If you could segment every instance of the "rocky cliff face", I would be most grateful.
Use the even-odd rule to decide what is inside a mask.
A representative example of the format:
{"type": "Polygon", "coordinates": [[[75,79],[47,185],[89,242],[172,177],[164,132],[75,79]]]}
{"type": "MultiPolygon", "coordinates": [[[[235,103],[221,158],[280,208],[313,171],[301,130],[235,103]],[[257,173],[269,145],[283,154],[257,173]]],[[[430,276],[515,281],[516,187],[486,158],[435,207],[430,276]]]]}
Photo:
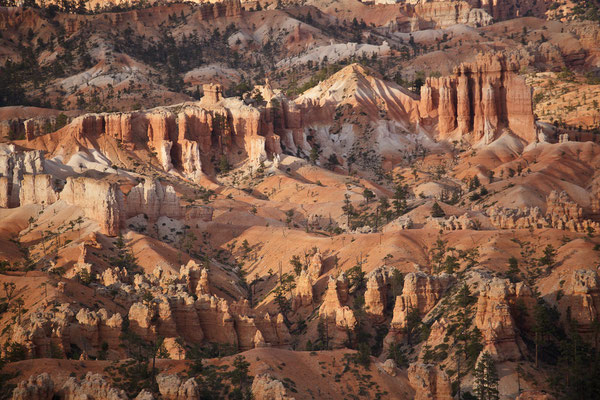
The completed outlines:
{"type": "Polygon", "coordinates": [[[122,197],[122,193],[117,183],[112,183],[102,179],[98,179],[83,177],[69,177],[63,190],[60,195],[60,199],[65,201],[70,204],[75,205],[81,208],[89,218],[98,222],[101,228],[101,232],[107,235],[114,236],[118,235],[120,228],[120,223],[122,216],[120,204],[123,202],[122,197]]]}
{"type": "Polygon", "coordinates": [[[548,7],[552,2],[548,0],[524,0],[526,1],[512,0],[501,1],[495,0],[464,0],[473,7],[482,9],[492,16],[495,21],[500,21],[508,19],[529,16],[535,16],[542,17],[547,10],[548,7]]]}
{"type": "Polygon", "coordinates": [[[408,367],[408,376],[410,384],[416,391],[415,400],[450,400],[453,398],[452,393],[452,389],[450,380],[446,374],[437,367],[431,364],[413,363],[408,367]]]}
{"type": "MultiPolygon", "coordinates": [[[[411,11],[417,13],[421,18],[428,19],[438,24],[433,26],[427,25],[419,29],[424,29],[441,28],[449,25],[458,24],[468,24],[474,26],[482,26],[485,24],[490,24],[494,21],[501,21],[509,19],[527,16],[533,16],[542,17],[547,10],[551,1],[547,0],[526,0],[524,1],[512,0],[501,1],[497,0],[465,0],[454,2],[443,0],[407,0],[405,7],[409,16],[411,11]],[[473,18],[474,13],[477,17],[473,18]]],[[[390,3],[385,1],[381,1],[381,3],[390,3]]]]}
{"type": "Polygon", "coordinates": [[[341,346],[347,338],[347,329],[353,329],[357,322],[353,312],[346,304],[348,297],[348,278],[342,273],[337,279],[331,276],[329,278],[327,289],[323,297],[323,302],[319,310],[319,315],[326,320],[330,334],[332,334],[332,342],[334,347],[341,346]],[[335,329],[329,329],[330,322],[335,329]]]}
{"type": "MultiPolygon", "coordinates": [[[[19,150],[15,145],[0,144],[0,207],[6,208],[10,208],[19,206],[21,201],[20,196],[21,187],[23,183],[24,176],[27,174],[40,174],[44,172],[44,159],[42,151],[29,151],[19,150]]],[[[28,190],[35,189],[28,185],[28,190]]],[[[39,197],[43,197],[42,192],[39,197]]]]}
{"type": "Polygon", "coordinates": [[[524,283],[511,284],[508,280],[495,278],[485,283],[481,290],[478,299],[474,322],[482,334],[484,350],[488,352],[496,359],[500,361],[511,360],[515,361],[521,358],[524,347],[517,334],[516,325],[513,316],[513,312],[518,302],[525,307],[528,311],[532,311],[535,300],[530,289],[524,283]]]}
{"type": "Polygon", "coordinates": [[[205,85],[205,96],[198,103],[185,103],[177,112],[172,108],[157,108],[152,110],[141,112],[106,114],[88,114],[77,118],[64,129],[70,131],[81,143],[88,143],[88,139],[104,134],[114,137],[126,148],[131,149],[147,147],[154,152],[165,172],[175,168],[182,171],[189,179],[198,180],[203,172],[213,172],[213,157],[225,154],[233,161],[239,160],[238,152],[242,151],[249,160],[256,163],[280,152],[279,136],[275,134],[270,112],[247,105],[242,100],[222,97],[222,87],[218,85],[205,85]]]}
{"type": "Polygon", "coordinates": [[[495,140],[506,128],[529,144],[537,140],[532,104],[532,91],[523,78],[517,74],[518,65],[503,55],[479,55],[476,62],[472,64],[463,64],[456,68],[452,76],[437,78],[428,78],[421,90],[420,110],[425,122],[437,121],[439,136],[443,140],[452,137],[467,138],[471,141],[490,143],[495,140]]]}
{"type": "Polygon", "coordinates": [[[82,177],[68,177],[64,188],[58,195],[59,199],[83,209],[87,217],[97,222],[101,227],[102,233],[112,236],[117,235],[127,219],[139,215],[144,215],[149,222],[155,222],[160,217],[166,217],[178,219],[183,218],[210,220],[212,216],[212,209],[208,207],[194,207],[187,209],[182,207],[176,194],[171,186],[163,186],[157,181],[148,179],[134,187],[126,195],[122,191],[118,182],[111,182],[105,179],[87,176],[82,177]]]}
{"type": "Polygon", "coordinates": [[[600,317],[600,285],[598,275],[596,271],[579,269],[572,272],[564,289],[564,295],[557,301],[559,310],[563,319],[567,314],[568,309],[572,319],[576,322],[579,333],[586,339],[591,341],[594,336],[594,324],[600,317]]]}
{"type": "Polygon", "coordinates": [[[434,1],[432,2],[421,2],[413,7],[407,7],[407,15],[411,16],[410,23],[410,31],[430,29],[441,29],[458,24],[462,24],[477,27],[490,25],[493,21],[492,16],[480,8],[475,8],[462,1],[455,2],[445,1],[434,1]]]}
{"type": "Polygon", "coordinates": [[[406,327],[407,317],[411,310],[418,310],[420,316],[423,317],[434,308],[452,282],[452,278],[448,275],[431,276],[421,272],[406,274],[402,295],[396,297],[392,320],[390,326],[390,330],[384,341],[386,345],[399,341],[404,340],[404,331],[406,327]]]}

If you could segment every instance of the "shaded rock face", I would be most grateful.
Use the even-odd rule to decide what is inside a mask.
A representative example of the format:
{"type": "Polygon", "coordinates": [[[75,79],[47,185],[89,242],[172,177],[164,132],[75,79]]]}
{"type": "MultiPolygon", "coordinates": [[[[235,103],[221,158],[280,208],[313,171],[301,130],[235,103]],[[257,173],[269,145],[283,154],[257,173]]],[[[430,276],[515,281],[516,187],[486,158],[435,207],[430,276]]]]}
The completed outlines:
{"type": "Polygon", "coordinates": [[[298,278],[295,290],[295,295],[293,299],[293,309],[296,310],[303,306],[308,306],[312,305],[314,300],[313,287],[313,280],[310,274],[305,270],[303,270],[298,278]]]}
{"type": "Polygon", "coordinates": [[[366,277],[367,281],[365,295],[364,293],[365,303],[365,309],[370,318],[375,322],[383,322],[386,318],[385,314],[388,297],[389,281],[394,271],[394,268],[383,266],[371,271],[366,277]]]}
{"type": "Polygon", "coordinates": [[[437,367],[431,364],[413,363],[408,367],[408,378],[411,385],[415,391],[415,400],[452,400],[452,393],[451,382],[447,375],[437,367]]]}
{"type": "Polygon", "coordinates": [[[533,390],[535,391],[528,391],[520,394],[516,399],[517,400],[555,400],[555,397],[549,394],[542,391],[537,391],[533,390]]]}
{"type": "Polygon", "coordinates": [[[21,381],[13,391],[12,398],[14,400],[50,400],[53,398],[54,390],[54,383],[48,373],[43,373],[37,376],[30,376],[27,380],[21,381]]]}
{"type": "Polygon", "coordinates": [[[596,271],[579,269],[572,272],[571,276],[563,290],[564,294],[558,301],[558,306],[561,316],[565,317],[569,312],[571,317],[577,324],[579,333],[586,339],[591,341],[594,337],[594,322],[600,318],[600,280],[596,271]]]}
{"type": "Polygon", "coordinates": [[[164,400],[184,400],[198,398],[199,394],[199,389],[197,383],[193,378],[183,381],[176,375],[159,374],[156,378],[160,394],[164,400]]]}
{"type": "Polygon", "coordinates": [[[392,320],[390,326],[390,330],[383,343],[387,346],[395,342],[405,340],[405,330],[407,323],[407,317],[412,310],[418,310],[420,316],[422,317],[432,310],[444,294],[452,282],[451,276],[444,274],[437,276],[431,276],[422,272],[408,273],[405,277],[402,295],[396,297],[392,320]]]}
{"type": "Polygon", "coordinates": [[[347,330],[355,327],[357,322],[354,314],[351,308],[346,305],[348,298],[348,278],[342,273],[337,279],[330,275],[327,289],[323,297],[323,302],[319,309],[319,315],[325,320],[328,325],[328,329],[332,336],[332,343],[334,347],[342,347],[347,337],[347,330]],[[334,329],[329,330],[329,324],[333,325],[334,329]]]}
{"type": "Polygon", "coordinates": [[[474,322],[482,334],[482,339],[484,350],[491,354],[496,360],[503,361],[510,360],[515,361],[521,359],[524,346],[517,333],[517,329],[512,310],[516,307],[518,301],[530,312],[532,312],[535,300],[531,291],[524,283],[513,284],[504,279],[494,278],[490,281],[485,283],[479,294],[474,322]]]}
{"type": "Polygon", "coordinates": [[[456,68],[452,76],[437,78],[428,78],[421,90],[420,110],[423,117],[438,120],[439,138],[446,139],[453,136],[468,137],[477,142],[482,140],[486,143],[492,143],[506,128],[529,144],[537,139],[532,103],[532,91],[523,78],[517,74],[518,64],[508,59],[503,55],[479,55],[475,63],[463,64],[456,68]]]}

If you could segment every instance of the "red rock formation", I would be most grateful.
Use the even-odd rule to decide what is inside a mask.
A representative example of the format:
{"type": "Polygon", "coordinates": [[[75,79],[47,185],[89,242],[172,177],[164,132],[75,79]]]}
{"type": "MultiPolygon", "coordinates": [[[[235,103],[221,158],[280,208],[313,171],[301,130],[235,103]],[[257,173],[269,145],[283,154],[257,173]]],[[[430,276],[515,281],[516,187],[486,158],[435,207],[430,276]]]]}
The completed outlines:
{"type": "Polygon", "coordinates": [[[319,310],[319,315],[326,319],[328,326],[330,323],[336,328],[329,331],[332,336],[333,347],[342,346],[347,338],[347,329],[353,329],[356,324],[356,319],[352,310],[345,304],[348,298],[348,281],[345,275],[341,274],[337,279],[330,276],[327,289],[323,297],[323,302],[319,310]]]}
{"type": "Polygon", "coordinates": [[[592,220],[583,218],[583,209],[576,203],[572,201],[566,192],[562,192],[552,191],[547,198],[546,209],[546,214],[544,215],[539,207],[534,207],[514,209],[505,209],[498,207],[490,207],[488,211],[491,223],[496,227],[500,229],[522,229],[551,227],[557,229],[587,233],[590,231],[596,231],[600,229],[600,223],[592,220]]]}
{"type": "Polygon", "coordinates": [[[472,141],[477,142],[484,139],[487,144],[496,139],[505,128],[529,143],[537,140],[532,104],[532,94],[524,79],[517,74],[518,65],[503,55],[479,55],[476,62],[472,64],[463,64],[454,70],[454,76],[438,78],[428,78],[421,90],[420,110],[423,117],[437,119],[439,135],[442,140],[454,135],[462,137],[469,135],[472,141]]]}
{"type": "Polygon", "coordinates": [[[296,310],[303,306],[311,306],[314,300],[313,287],[313,280],[311,275],[306,271],[308,270],[303,270],[297,280],[293,301],[293,309],[296,310]]]}
{"type": "Polygon", "coordinates": [[[437,367],[430,364],[412,363],[408,369],[408,378],[411,385],[415,391],[415,400],[449,400],[453,399],[452,394],[452,389],[450,380],[446,374],[437,367]]]}
{"type": "Polygon", "coordinates": [[[148,147],[153,150],[162,167],[166,171],[176,168],[181,170],[185,176],[196,182],[205,173],[212,173],[212,156],[224,154],[231,155],[234,160],[239,160],[238,151],[242,150],[251,161],[257,162],[275,154],[281,154],[280,138],[274,131],[273,120],[270,112],[249,106],[238,99],[222,98],[222,88],[217,85],[205,85],[205,95],[199,103],[187,104],[176,115],[173,108],[157,108],[152,110],[141,112],[106,114],[88,114],[77,118],[62,130],[72,133],[82,145],[88,147],[93,146],[96,140],[89,140],[105,134],[118,139],[124,148],[148,147]]]}
{"type": "Polygon", "coordinates": [[[502,361],[510,360],[515,361],[521,358],[521,348],[524,347],[516,331],[516,326],[510,307],[514,308],[518,300],[532,311],[534,299],[530,289],[522,283],[512,284],[507,280],[494,278],[485,283],[479,294],[475,319],[475,324],[482,334],[484,347],[484,351],[488,352],[496,359],[502,361]]]}
{"type": "Polygon", "coordinates": [[[415,309],[419,311],[420,316],[425,316],[437,303],[441,298],[452,281],[451,277],[445,274],[437,276],[430,276],[421,272],[410,273],[405,276],[404,285],[402,295],[396,297],[392,322],[391,320],[390,330],[384,341],[385,345],[388,346],[393,343],[404,339],[404,330],[406,326],[406,319],[410,310],[415,309]]]}
{"type": "Polygon", "coordinates": [[[563,290],[564,294],[558,301],[558,308],[564,321],[566,317],[568,309],[572,319],[577,323],[578,330],[581,335],[589,341],[593,338],[594,326],[593,328],[594,321],[600,320],[600,284],[597,272],[592,270],[579,270],[573,271],[567,284],[563,290]]]}

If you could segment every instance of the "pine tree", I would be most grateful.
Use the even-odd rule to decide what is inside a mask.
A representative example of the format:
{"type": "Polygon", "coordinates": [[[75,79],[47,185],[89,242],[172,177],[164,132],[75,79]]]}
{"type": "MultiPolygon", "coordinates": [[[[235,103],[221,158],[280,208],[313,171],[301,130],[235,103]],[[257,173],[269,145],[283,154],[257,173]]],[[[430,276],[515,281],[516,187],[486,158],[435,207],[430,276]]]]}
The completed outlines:
{"type": "Polygon", "coordinates": [[[508,277],[511,282],[514,283],[519,281],[518,276],[520,272],[518,266],[518,261],[514,256],[509,258],[508,262],[509,264],[509,268],[507,274],[508,277]]]}
{"type": "Polygon", "coordinates": [[[396,188],[394,193],[393,200],[393,206],[397,215],[399,216],[404,214],[406,212],[407,202],[406,204],[407,193],[407,189],[405,185],[399,184],[396,188]]]}
{"type": "Polygon", "coordinates": [[[445,215],[445,213],[441,207],[437,202],[435,202],[432,207],[432,217],[437,218],[444,217],[445,215]]]}
{"type": "Polygon", "coordinates": [[[478,362],[474,372],[475,378],[475,383],[474,388],[476,396],[479,400],[498,400],[499,398],[498,384],[499,380],[495,364],[490,354],[486,350],[483,354],[478,362]]]}

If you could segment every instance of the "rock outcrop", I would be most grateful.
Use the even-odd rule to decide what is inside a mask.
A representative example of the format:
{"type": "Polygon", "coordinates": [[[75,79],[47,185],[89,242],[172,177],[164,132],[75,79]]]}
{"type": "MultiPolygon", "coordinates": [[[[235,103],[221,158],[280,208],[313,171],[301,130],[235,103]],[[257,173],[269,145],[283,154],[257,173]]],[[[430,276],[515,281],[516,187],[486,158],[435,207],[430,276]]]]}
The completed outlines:
{"type": "Polygon", "coordinates": [[[19,150],[14,144],[0,144],[0,207],[7,208],[18,207],[20,204],[20,193],[23,180],[26,174],[40,174],[44,173],[44,161],[43,152],[36,150],[31,151],[19,150]]]}
{"type": "Polygon", "coordinates": [[[21,381],[13,391],[12,398],[14,400],[52,400],[54,393],[54,383],[48,373],[43,373],[36,376],[32,375],[27,380],[21,381]]]}
{"type": "Polygon", "coordinates": [[[184,400],[198,398],[199,394],[199,388],[195,380],[191,378],[184,381],[176,375],[159,374],[156,378],[160,394],[164,400],[184,400]]]}
{"type": "Polygon", "coordinates": [[[442,371],[437,367],[431,364],[413,363],[408,367],[408,378],[411,385],[415,391],[415,400],[453,400],[451,383],[446,373],[442,371]]]}
{"type": "Polygon", "coordinates": [[[383,266],[376,269],[367,274],[366,279],[367,279],[366,290],[364,294],[365,304],[365,309],[367,314],[373,321],[378,323],[385,320],[385,314],[388,296],[389,279],[392,275],[394,270],[393,268],[383,266]]]}
{"type": "Polygon", "coordinates": [[[600,229],[600,224],[599,222],[584,218],[582,208],[572,201],[566,192],[562,192],[552,191],[547,198],[546,209],[545,215],[539,207],[529,207],[525,208],[509,209],[493,206],[488,209],[491,223],[497,228],[502,229],[522,229],[551,227],[557,229],[586,233],[593,232],[600,229]]]}
{"type": "Polygon", "coordinates": [[[286,396],[286,390],[282,382],[266,374],[262,374],[255,377],[252,384],[251,390],[254,400],[292,400],[295,398],[286,396]]]}
{"type": "Polygon", "coordinates": [[[112,136],[120,142],[123,147],[130,149],[147,146],[152,150],[165,172],[175,168],[179,170],[190,179],[196,181],[205,173],[213,173],[213,158],[225,154],[232,161],[240,161],[239,150],[251,161],[258,162],[281,152],[279,144],[279,136],[275,134],[271,113],[266,110],[247,105],[239,99],[222,97],[223,88],[219,85],[204,85],[205,96],[198,103],[185,103],[176,109],[172,107],[161,107],[141,112],[106,114],[89,114],[78,117],[69,124],[63,130],[71,133],[82,145],[91,146],[91,140],[100,135],[112,136]]]}
{"type": "Polygon", "coordinates": [[[476,63],[470,64],[463,64],[456,68],[452,76],[428,79],[421,89],[420,112],[426,123],[430,120],[436,121],[440,139],[448,139],[452,137],[465,138],[473,142],[492,143],[506,128],[527,143],[535,142],[537,138],[532,103],[532,91],[523,78],[517,74],[518,64],[502,55],[487,55],[478,55],[476,63]]]}
{"type": "Polygon", "coordinates": [[[101,232],[106,235],[115,236],[119,234],[120,230],[122,214],[121,213],[122,193],[119,187],[118,183],[113,183],[103,179],[99,179],[83,177],[68,177],[64,188],[60,194],[60,199],[65,201],[70,204],[80,207],[84,212],[87,217],[98,222],[101,228],[101,232]]]}
{"type": "Polygon", "coordinates": [[[591,270],[578,269],[572,272],[563,290],[564,293],[557,302],[559,310],[564,321],[568,313],[574,322],[575,321],[579,332],[586,340],[592,340],[594,333],[594,322],[600,320],[600,283],[597,271],[591,270]]]}
{"type": "Polygon", "coordinates": [[[59,189],[55,179],[50,174],[28,174],[23,176],[19,193],[19,205],[36,204],[49,205],[55,203],[58,199],[58,191],[59,189]]]}
{"type": "Polygon", "coordinates": [[[109,383],[99,374],[88,372],[85,377],[85,378],[80,381],[73,377],[68,378],[60,390],[60,398],[67,400],[92,399],[125,400],[128,398],[124,391],[114,387],[109,383]]]}
{"type": "Polygon", "coordinates": [[[477,225],[473,219],[467,214],[464,214],[457,217],[456,216],[442,217],[428,217],[426,222],[428,226],[434,227],[435,229],[448,231],[463,230],[472,230],[477,228],[477,225]]]}
{"type": "Polygon", "coordinates": [[[150,223],[156,222],[161,217],[208,220],[212,219],[212,208],[205,206],[184,208],[181,204],[177,195],[171,186],[164,186],[157,181],[148,179],[134,187],[125,195],[121,189],[119,182],[106,179],[102,177],[81,176],[67,178],[65,186],[58,196],[60,200],[63,200],[84,210],[86,217],[95,221],[100,225],[102,233],[112,236],[117,236],[128,218],[141,215],[150,223]]]}
{"type": "Polygon", "coordinates": [[[353,312],[346,304],[348,297],[348,279],[343,273],[336,279],[330,275],[327,289],[323,297],[323,302],[319,310],[319,315],[326,320],[327,324],[331,323],[336,329],[331,329],[332,337],[332,343],[334,347],[341,346],[347,338],[346,329],[353,329],[357,322],[353,312]]]}
{"type": "Polygon", "coordinates": [[[512,284],[506,279],[495,278],[486,282],[480,290],[477,303],[476,313],[474,321],[477,328],[481,331],[484,350],[491,354],[498,361],[518,361],[522,355],[521,349],[525,347],[517,333],[517,328],[513,315],[517,305],[517,301],[529,311],[533,310],[534,299],[531,290],[523,283],[512,284]]]}
{"type": "Polygon", "coordinates": [[[313,284],[313,280],[311,276],[307,270],[303,270],[297,280],[293,301],[293,309],[296,310],[304,306],[310,306],[314,303],[313,284]]]}
{"type": "Polygon", "coordinates": [[[396,297],[392,320],[389,332],[385,339],[385,344],[387,345],[400,340],[404,340],[404,333],[406,326],[408,314],[413,310],[417,310],[421,317],[425,316],[428,312],[432,310],[444,294],[452,282],[451,276],[444,274],[437,276],[431,276],[422,272],[408,273],[405,277],[403,290],[401,295],[396,297]]]}

